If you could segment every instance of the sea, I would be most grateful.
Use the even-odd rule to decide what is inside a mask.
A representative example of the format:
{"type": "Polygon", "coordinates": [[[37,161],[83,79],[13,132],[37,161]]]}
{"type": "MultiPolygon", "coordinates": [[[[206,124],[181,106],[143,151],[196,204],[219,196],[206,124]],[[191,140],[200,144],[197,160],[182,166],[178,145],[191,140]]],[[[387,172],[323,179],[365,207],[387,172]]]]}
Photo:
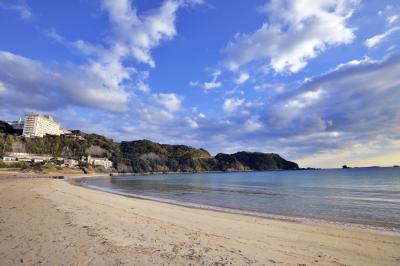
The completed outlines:
{"type": "Polygon", "coordinates": [[[375,228],[400,232],[400,168],[392,167],[372,167],[365,168],[279,171],[238,172],[174,174],[165,174],[122,176],[82,179],[81,183],[85,186],[104,191],[134,197],[199,208],[281,219],[309,221],[320,221],[375,228]]]}

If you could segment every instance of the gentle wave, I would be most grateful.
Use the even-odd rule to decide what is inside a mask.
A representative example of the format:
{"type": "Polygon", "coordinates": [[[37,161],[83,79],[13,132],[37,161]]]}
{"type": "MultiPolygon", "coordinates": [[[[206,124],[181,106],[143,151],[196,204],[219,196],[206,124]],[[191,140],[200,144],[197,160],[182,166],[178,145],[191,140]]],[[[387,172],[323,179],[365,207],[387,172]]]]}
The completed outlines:
{"type": "Polygon", "coordinates": [[[396,203],[400,203],[400,199],[396,199],[382,198],[375,198],[351,197],[342,197],[338,196],[336,197],[324,197],[327,198],[338,199],[355,200],[361,201],[378,202],[396,203]]]}
{"type": "Polygon", "coordinates": [[[377,223],[379,222],[372,223],[368,221],[346,222],[335,220],[320,219],[305,217],[282,215],[250,211],[207,205],[181,201],[143,195],[122,191],[115,189],[107,188],[89,184],[83,179],[79,182],[86,187],[97,190],[109,193],[135,198],[154,201],[164,203],[185,207],[217,211],[228,213],[246,215],[272,219],[299,222],[308,224],[313,223],[338,225],[348,227],[382,231],[395,234],[400,236],[400,225],[387,223],[377,223]]]}

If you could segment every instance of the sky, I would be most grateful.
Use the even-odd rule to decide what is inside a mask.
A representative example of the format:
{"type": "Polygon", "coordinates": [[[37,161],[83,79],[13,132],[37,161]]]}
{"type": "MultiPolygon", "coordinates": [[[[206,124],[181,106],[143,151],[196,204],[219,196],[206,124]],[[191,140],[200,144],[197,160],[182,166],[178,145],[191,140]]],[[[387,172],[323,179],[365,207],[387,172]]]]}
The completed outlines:
{"type": "Polygon", "coordinates": [[[209,150],[214,155],[219,152],[231,153],[244,150],[278,153],[287,159],[298,162],[301,167],[340,167],[344,164],[355,166],[400,164],[400,2],[393,0],[235,0],[95,0],[43,1],[0,0],[0,120],[13,120],[32,112],[51,114],[67,129],[80,129],[85,132],[102,134],[117,141],[147,139],[163,143],[188,145],[209,150]]]}

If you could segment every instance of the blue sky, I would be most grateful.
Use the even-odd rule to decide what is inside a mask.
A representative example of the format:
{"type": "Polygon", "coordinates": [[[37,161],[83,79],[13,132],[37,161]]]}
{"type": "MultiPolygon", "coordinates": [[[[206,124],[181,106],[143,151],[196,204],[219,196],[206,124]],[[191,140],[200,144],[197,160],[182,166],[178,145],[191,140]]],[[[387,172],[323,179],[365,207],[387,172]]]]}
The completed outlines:
{"type": "Polygon", "coordinates": [[[149,139],[164,143],[180,143],[208,149],[211,153],[247,150],[279,153],[303,166],[330,167],[348,165],[392,165],[400,162],[400,4],[396,1],[326,0],[263,0],[249,1],[173,0],[155,1],[137,0],[15,1],[0,0],[0,115],[3,120],[15,119],[29,112],[51,113],[67,128],[102,134],[117,140],[149,139]]]}

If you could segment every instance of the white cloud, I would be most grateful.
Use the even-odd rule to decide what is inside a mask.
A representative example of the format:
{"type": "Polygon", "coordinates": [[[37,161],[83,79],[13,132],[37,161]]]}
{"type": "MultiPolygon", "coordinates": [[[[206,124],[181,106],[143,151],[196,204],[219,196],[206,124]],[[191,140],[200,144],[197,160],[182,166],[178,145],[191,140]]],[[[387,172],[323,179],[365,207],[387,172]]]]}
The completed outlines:
{"type": "Polygon", "coordinates": [[[21,19],[25,20],[29,20],[32,19],[32,14],[31,10],[29,6],[23,3],[17,3],[9,4],[1,3],[0,1],[0,8],[6,10],[14,11],[18,13],[21,19]]]}
{"type": "MultiPolygon", "coordinates": [[[[103,8],[108,14],[112,27],[111,33],[103,44],[93,44],[83,40],[69,41],[59,34],[54,29],[46,32],[48,36],[57,42],[80,51],[86,56],[86,63],[75,65],[62,69],[46,68],[39,62],[5,52],[1,53],[3,57],[9,57],[4,61],[0,62],[0,75],[3,70],[3,78],[11,89],[8,90],[16,102],[24,102],[18,96],[29,89],[33,97],[25,104],[32,107],[49,109],[54,108],[57,104],[74,104],[115,111],[128,111],[128,101],[134,93],[128,91],[134,89],[148,93],[150,88],[146,81],[149,75],[149,71],[141,71],[132,66],[132,59],[149,66],[154,67],[155,63],[151,55],[151,50],[163,41],[172,39],[176,34],[175,22],[176,18],[176,13],[179,8],[201,3],[201,1],[191,0],[166,0],[158,7],[139,14],[130,0],[120,0],[116,1],[102,0],[103,8]],[[22,73],[11,77],[7,73],[9,64],[13,64],[9,68],[22,73]],[[29,75],[34,75],[34,78],[29,78],[29,75]]],[[[165,107],[170,111],[180,108],[180,100],[171,96],[159,94],[158,99],[163,100],[169,105],[165,107]]],[[[144,98],[139,101],[146,101],[144,98]]]]}
{"type": "Polygon", "coordinates": [[[123,51],[117,52],[122,57],[131,56],[141,63],[145,63],[152,67],[155,67],[155,62],[150,53],[151,49],[159,45],[163,40],[171,40],[176,34],[175,19],[176,21],[176,14],[179,8],[203,3],[198,0],[165,0],[159,8],[153,9],[148,11],[144,14],[138,15],[136,9],[132,4],[132,0],[103,0],[103,7],[108,13],[116,35],[117,45],[124,47],[123,51]]]}
{"type": "Polygon", "coordinates": [[[386,52],[390,52],[396,48],[396,45],[392,45],[386,49],[386,52]]]}
{"type": "Polygon", "coordinates": [[[392,34],[400,30],[400,27],[393,27],[384,32],[384,33],[376,35],[370,38],[365,41],[365,45],[369,48],[373,48],[386,39],[392,34]]]}
{"type": "Polygon", "coordinates": [[[351,16],[355,8],[358,4],[359,0],[343,0],[339,1],[333,0],[272,0],[263,6],[261,10],[268,14],[268,22],[263,24],[257,31],[251,34],[237,34],[234,41],[230,43],[225,50],[227,57],[224,62],[229,69],[235,71],[243,65],[247,64],[253,61],[268,60],[271,68],[278,72],[297,72],[306,66],[308,61],[327,49],[332,46],[351,43],[354,38],[354,29],[347,26],[347,21],[351,16]]]}
{"type": "Polygon", "coordinates": [[[218,88],[222,86],[222,82],[218,81],[218,79],[222,72],[219,70],[213,70],[211,73],[211,79],[210,81],[201,83],[200,81],[190,81],[189,84],[190,87],[196,87],[201,88],[207,91],[208,90],[210,90],[218,88]]]}
{"type": "Polygon", "coordinates": [[[389,25],[390,25],[394,23],[399,19],[399,16],[397,15],[392,15],[387,17],[386,16],[386,20],[389,25]]]}
{"type": "Polygon", "coordinates": [[[177,111],[181,108],[181,101],[177,95],[173,93],[160,93],[158,94],[154,94],[153,97],[156,102],[161,105],[165,107],[167,110],[172,112],[177,111]]]}
{"type": "MultiPolygon", "coordinates": [[[[364,158],[379,151],[381,155],[394,150],[398,153],[400,142],[400,107],[399,103],[400,93],[400,56],[393,56],[384,61],[376,61],[364,59],[356,60],[330,72],[314,78],[296,89],[289,89],[283,93],[270,98],[263,99],[264,105],[258,105],[255,101],[249,106],[250,101],[240,98],[234,98],[226,99],[223,106],[226,113],[225,119],[215,119],[211,117],[201,122],[195,133],[195,139],[212,151],[220,151],[224,149],[234,147],[232,152],[244,149],[251,150],[260,150],[260,147],[265,147],[266,151],[275,151],[294,159],[314,156],[318,157],[322,153],[340,154],[343,150],[349,150],[351,155],[345,162],[349,163],[356,158],[364,158]],[[246,115],[242,114],[243,109],[250,112],[246,115]]],[[[337,161],[341,158],[333,158],[330,164],[343,165],[337,161]]],[[[323,163],[313,166],[320,166],[328,164],[323,163]]]]}
{"type": "Polygon", "coordinates": [[[310,91],[303,92],[305,93],[300,94],[287,102],[284,106],[286,108],[290,110],[288,111],[293,111],[293,109],[301,109],[306,107],[312,104],[320,99],[324,92],[322,89],[318,89],[310,91]]]}
{"type": "Polygon", "coordinates": [[[7,89],[4,83],[0,81],[0,94],[4,94],[5,93],[7,89]]]}
{"type": "Polygon", "coordinates": [[[218,88],[222,86],[222,83],[220,82],[204,82],[204,89],[207,90],[218,88]]]}
{"type": "Polygon", "coordinates": [[[138,61],[154,67],[155,63],[150,53],[151,49],[159,45],[161,41],[172,39],[176,34],[175,22],[177,10],[183,5],[183,1],[166,0],[159,8],[151,10],[144,15],[139,16],[136,9],[132,5],[131,0],[103,0],[103,5],[108,14],[114,28],[119,45],[124,47],[124,51],[122,51],[121,56],[132,56],[138,61]]]}
{"type": "Polygon", "coordinates": [[[243,73],[240,73],[239,77],[237,79],[236,78],[234,82],[237,84],[242,84],[246,82],[249,78],[250,77],[248,73],[244,72],[242,72],[243,73]]]}
{"type": "Polygon", "coordinates": [[[194,129],[199,127],[199,126],[196,120],[193,119],[189,117],[187,117],[186,116],[185,121],[189,126],[190,128],[194,129]]]}
{"type": "Polygon", "coordinates": [[[190,81],[189,84],[190,87],[199,87],[200,86],[200,82],[198,81],[190,81]]]}
{"type": "Polygon", "coordinates": [[[1,105],[6,106],[10,105],[14,107],[20,106],[42,110],[57,109],[72,104],[91,107],[113,111],[126,111],[129,97],[129,94],[122,89],[118,88],[110,88],[106,86],[95,77],[78,66],[76,69],[67,69],[61,70],[48,68],[44,67],[41,63],[27,58],[4,51],[0,51],[0,82],[7,87],[6,96],[0,99],[1,105]]]}
{"type": "Polygon", "coordinates": [[[379,16],[383,16],[386,22],[387,26],[391,26],[398,21],[399,17],[399,15],[398,14],[400,10],[399,6],[387,5],[386,5],[384,9],[380,10],[378,13],[379,16]]]}
{"type": "Polygon", "coordinates": [[[400,106],[397,99],[400,95],[400,78],[398,74],[400,70],[400,57],[398,56],[383,62],[373,62],[340,68],[320,77],[316,78],[300,87],[296,93],[290,92],[280,101],[275,102],[273,107],[268,107],[265,117],[269,127],[279,131],[280,136],[290,135],[306,136],[311,133],[324,132],[341,132],[341,135],[334,134],[333,136],[342,138],[343,143],[350,141],[363,142],[363,139],[368,140],[377,138],[381,135],[391,136],[393,138],[399,138],[400,106]]]}
{"type": "Polygon", "coordinates": [[[66,40],[54,30],[47,32],[47,35],[56,41],[78,50],[88,57],[87,63],[82,66],[84,70],[100,80],[105,86],[111,90],[127,90],[127,87],[132,87],[143,92],[149,92],[150,88],[146,81],[149,75],[149,71],[138,71],[139,66],[133,67],[131,63],[128,66],[127,61],[134,59],[139,63],[143,63],[151,67],[155,67],[155,62],[151,55],[151,50],[160,45],[163,41],[170,40],[177,35],[175,24],[176,14],[179,8],[185,7],[200,3],[202,1],[166,0],[158,7],[139,14],[136,9],[131,0],[103,0],[102,3],[103,8],[107,13],[112,26],[112,31],[105,44],[92,44],[82,40],[70,42],[66,40]]]}
{"type": "Polygon", "coordinates": [[[221,75],[221,71],[219,70],[217,70],[212,73],[212,80],[208,82],[204,82],[203,87],[206,91],[207,90],[218,88],[222,86],[222,83],[218,81],[217,81],[219,76],[221,75]]]}
{"type": "Polygon", "coordinates": [[[245,102],[245,100],[244,99],[232,98],[228,98],[230,99],[226,99],[223,104],[223,109],[225,113],[231,113],[237,110],[237,108],[241,107],[245,102]]]}
{"type": "Polygon", "coordinates": [[[147,131],[148,130],[152,124],[161,125],[166,123],[169,122],[174,119],[174,116],[170,111],[166,110],[160,110],[159,108],[155,108],[151,106],[149,106],[141,109],[139,113],[140,119],[140,121],[144,121],[147,127],[147,131]]]}
{"type": "Polygon", "coordinates": [[[258,120],[253,119],[249,119],[248,121],[247,119],[244,125],[244,129],[248,132],[253,132],[257,131],[263,127],[263,124],[258,120]]]}
{"type": "Polygon", "coordinates": [[[352,60],[348,62],[339,64],[335,69],[336,70],[360,65],[365,64],[377,63],[377,61],[373,60],[367,56],[366,55],[363,59],[359,60],[352,60]]]}
{"type": "Polygon", "coordinates": [[[147,80],[149,76],[149,72],[148,71],[145,71],[138,73],[138,77],[136,85],[136,88],[141,91],[146,93],[150,92],[150,87],[146,81],[147,80]]]}

